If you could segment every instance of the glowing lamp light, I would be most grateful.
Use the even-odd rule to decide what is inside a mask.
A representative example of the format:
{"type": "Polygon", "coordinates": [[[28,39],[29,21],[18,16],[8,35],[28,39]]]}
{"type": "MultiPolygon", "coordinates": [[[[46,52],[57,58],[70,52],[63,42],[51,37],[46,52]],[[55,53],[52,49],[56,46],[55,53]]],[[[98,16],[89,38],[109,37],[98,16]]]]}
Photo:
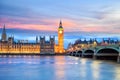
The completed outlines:
{"type": "Polygon", "coordinates": [[[60,53],[62,53],[62,50],[60,50],[60,53]]]}
{"type": "Polygon", "coordinates": [[[63,31],[59,31],[60,35],[62,32],[63,31]]]}

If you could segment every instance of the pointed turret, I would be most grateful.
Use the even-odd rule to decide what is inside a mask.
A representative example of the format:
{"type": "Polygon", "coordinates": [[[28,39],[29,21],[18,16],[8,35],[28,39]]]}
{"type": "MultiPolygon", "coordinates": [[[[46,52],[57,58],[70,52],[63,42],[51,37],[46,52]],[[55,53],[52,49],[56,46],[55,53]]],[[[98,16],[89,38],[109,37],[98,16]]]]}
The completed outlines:
{"type": "Polygon", "coordinates": [[[5,27],[5,23],[4,25],[1,37],[2,39],[0,40],[4,41],[7,41],[7,37],[5,27]]]}
{"type": "Polygon", "coordinates": [[[38,43],[38,36],[36,36],[36,43],[38,43]]]}
{"type": "Polygon", "coordinates": [[[59,28],[63,28],[62,25],[62,21],[60,19],[59,28]]]}

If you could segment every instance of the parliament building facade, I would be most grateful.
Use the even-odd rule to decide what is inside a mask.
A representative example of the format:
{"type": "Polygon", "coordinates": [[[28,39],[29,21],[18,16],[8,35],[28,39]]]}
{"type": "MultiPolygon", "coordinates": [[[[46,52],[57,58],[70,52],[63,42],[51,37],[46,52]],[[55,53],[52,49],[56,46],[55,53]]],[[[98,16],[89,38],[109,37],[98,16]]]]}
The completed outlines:
{"type": "Polygon", "coordinates": [[[15,41],[13,36],[9,37],[7,37],[5,26],[6,25],[4,25],[1,36],[0,45],[0,54],[55,54],[59,53],[61,54],[65,52],[64,47],[64,30],[62,26],[62,23],[61,20],[59,25],[58,32],[58,44],[55,43],[55,36],[49,36],[50,40],[49,38],[49,41],[46,41],[45,36],[36,37],[36,42],[32,43],[29,43],[28,40],[18,40],[17,42],[15,41]]]}

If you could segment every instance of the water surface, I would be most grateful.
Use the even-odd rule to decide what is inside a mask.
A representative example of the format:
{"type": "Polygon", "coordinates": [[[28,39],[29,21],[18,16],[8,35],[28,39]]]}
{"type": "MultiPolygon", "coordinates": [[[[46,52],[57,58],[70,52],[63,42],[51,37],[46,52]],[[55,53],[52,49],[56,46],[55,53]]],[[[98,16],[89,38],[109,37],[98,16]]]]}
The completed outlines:
{"type": "Polygon", "coordinates": [[[19,56],[16,56],[12,57],[1,57],[0,60],[0,80],[120,80],[120,64],[116,63],[117,62],[112,62],[96,60],[81,58],[74,57],[68,56],[25,56],[21,57],[19,56]]]}

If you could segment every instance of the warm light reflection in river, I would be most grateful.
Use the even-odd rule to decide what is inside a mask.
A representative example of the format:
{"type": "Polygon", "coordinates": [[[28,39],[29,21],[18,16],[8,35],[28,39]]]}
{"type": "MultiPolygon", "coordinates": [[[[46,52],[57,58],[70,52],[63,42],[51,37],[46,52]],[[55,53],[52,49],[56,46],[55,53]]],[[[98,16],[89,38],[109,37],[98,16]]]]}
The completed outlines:
{"type": "Polygon", "coordinates": [[[66,56],[12,56],[6,57],[8,56],[2,56],[4,57],[0,57],[0,80],[120,80],[120,64],[113,62],[104,61],[96,60],[81,58],[66,56]]]}

